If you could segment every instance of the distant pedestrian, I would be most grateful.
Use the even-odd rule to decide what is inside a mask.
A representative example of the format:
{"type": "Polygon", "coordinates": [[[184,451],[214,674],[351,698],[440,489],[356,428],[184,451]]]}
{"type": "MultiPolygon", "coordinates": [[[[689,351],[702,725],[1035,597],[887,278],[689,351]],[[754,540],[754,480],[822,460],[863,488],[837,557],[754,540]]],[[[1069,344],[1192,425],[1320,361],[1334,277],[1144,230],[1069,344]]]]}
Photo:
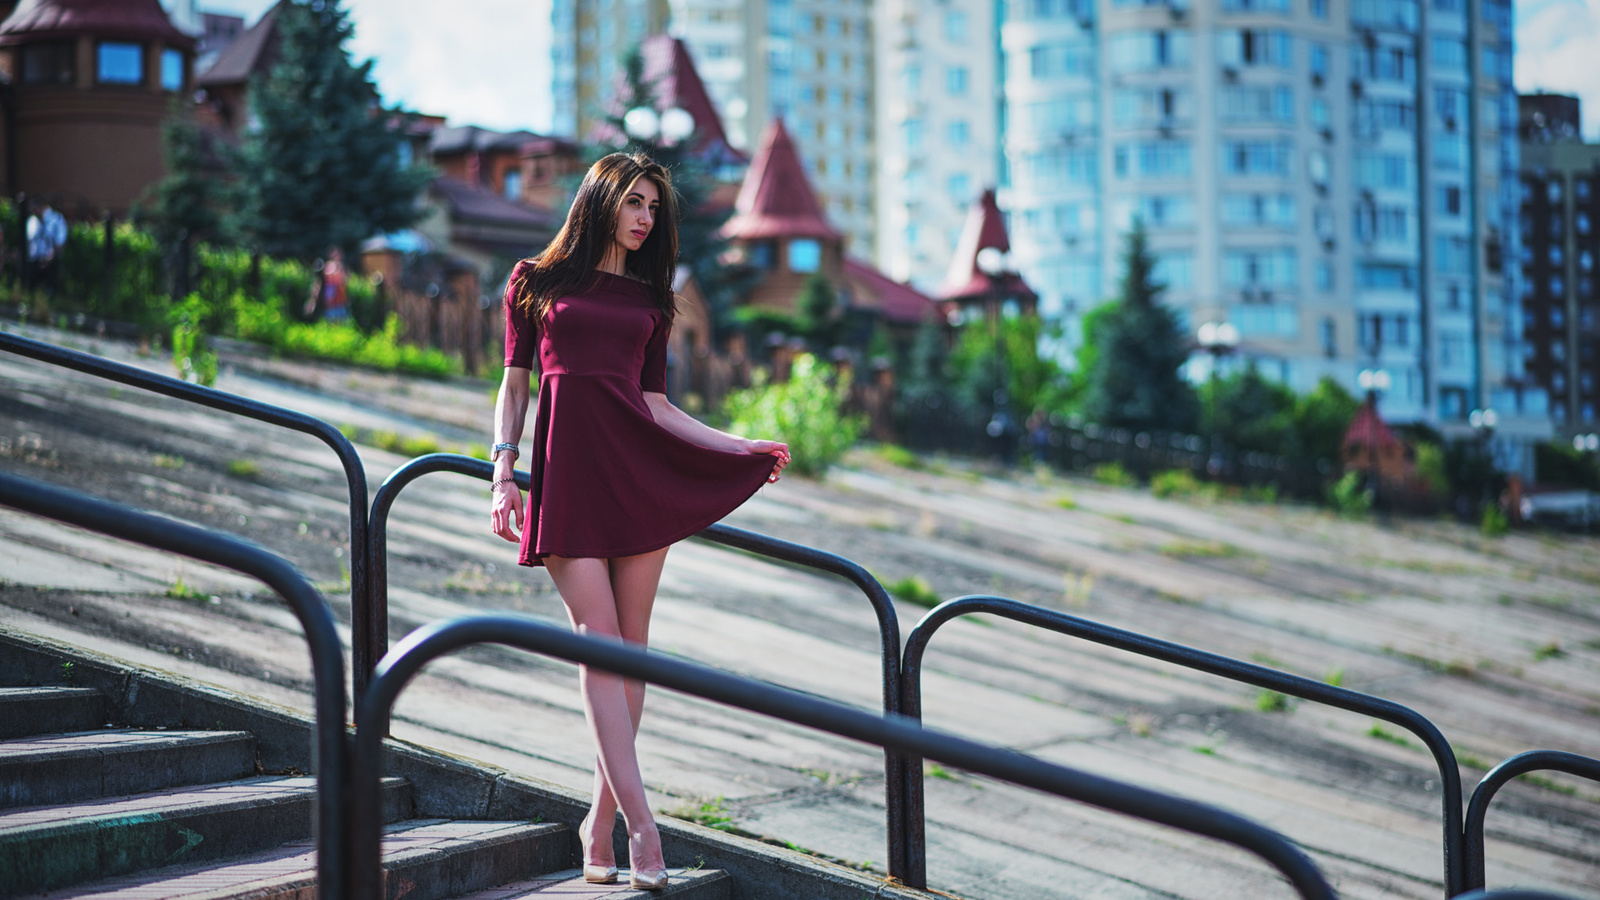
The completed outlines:
{"type": "Polygon", "coordinates": [[[327,260],[322,269],[322,279],[321,298],[324,320],[332,322],[343,322],[349,318],[347,303],[347,273],[343,263],[341,250],[334,248],[330,252],[327,260]]]}
{"type": "Polygon", "coordinates": [[[32,283],[45,285],[49,295],[53,297],[59,289],[60,275],[59,258],[68,238],[67,224],[63,216],[46,202],[27,221],[26,230],[28,263],[32,272],[32,283]]]}

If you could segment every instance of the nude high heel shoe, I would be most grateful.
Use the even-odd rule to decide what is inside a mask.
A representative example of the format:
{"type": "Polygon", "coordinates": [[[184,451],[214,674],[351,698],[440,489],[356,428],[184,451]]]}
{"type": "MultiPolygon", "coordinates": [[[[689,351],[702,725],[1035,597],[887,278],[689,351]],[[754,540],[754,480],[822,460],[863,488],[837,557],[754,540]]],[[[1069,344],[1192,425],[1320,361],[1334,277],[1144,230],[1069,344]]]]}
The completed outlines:
{"type": "Polygon", "coordinates": [[[611,884],[617,881],[619,869],[615,866],[604,866],[583,864],[583,876],[586,883],[595,884],[611,884]]]}
{"type": "Polygon", "coordinates": [[[669,878],[667,869],[663,869],[656,872],[644,872],[637,870],[630,870],[629,884],[633,890],[655,891],[664,889],[668,886],[669,878]]]}

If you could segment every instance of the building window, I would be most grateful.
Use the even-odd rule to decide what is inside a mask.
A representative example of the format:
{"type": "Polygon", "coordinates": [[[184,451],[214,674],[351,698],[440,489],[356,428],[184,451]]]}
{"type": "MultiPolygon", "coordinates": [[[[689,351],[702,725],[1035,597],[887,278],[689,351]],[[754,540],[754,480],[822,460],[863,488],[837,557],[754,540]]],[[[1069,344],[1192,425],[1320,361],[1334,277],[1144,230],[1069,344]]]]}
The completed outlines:
{"type": "Polygon", "coordinates": [[[970,175],[963,173],[957,173],[947,178],[947,193],[953,206],[964,210],[971,202],[971,180],[970,175]]]}
{"type": "Polygon", "coordinates": [[[1552,179],[1547,185],[1547,198],[1549,203],[1554,204],[1560,203],[1562,199],[1562,182],[1558,179],[1552,179]]]}
{"type": "Polygon", "coordinates": [[[185,61],[182,52],[174,49],[164,49],[161,58],[161,85],[164,90],[174,92],[181,91],[184,85],[185,61]]]}
{"type": "Polygon", "coordinates": [[[1457,217],[1462,216],[1462,192],[1460,186],[1444,186],[1439,189],[1441,213],[1446,216],[1457,217]]]}
{"type": "Polygon", "coordinates": [[[951,66],[946,69],[947,92],[954,96],[961,96],[967,94],[969,82],[969,70],[964,66],[951,66]]]}
{"type": "Polygon", "coordinates": [[[945,13],[943,21],[944,35],[947,40],[959,44],[964,44],[969,38],[967,22],[968,18],[965,12],[957,10],[950,10],[945,13]]]}
{"type": "Polygon", "coordinates": [[[1296,224],[1295,203],[1293,196],[1289,194],[1225,194],[1222,198],[1222,222],[1228,225],[1279,227],[1293,230],[1296,224]]]}
{"type": "Polygon", "coordinates": [[[1327,20],[1328,16],[1328,4],[1327,0],[1310,0],[1310,11],[1315,18],[1327,20]]]}
{"type": "Polygon", "coordinates": [[[1441,67],[1456,70],[1465,69],[1467,62],[1467,52],[1465,42],[1453,38],[1434,36],[1431,41],[1430,46],[1432,53],[1431,64],[1436,67],[1441,67]]]}
{"type": "Polygon", "coordinates": [[[522,192],[522,172],[518,170],[508,170],[504,177],[504,196],[508,199],[514,201],[520,201],[522,192]]]}
{"type": "Polygon", "coordinates": [[[1336,323],[1332,317],[1325,317],[1320,321],[1319,335],[1324,355],[1328,358],[1337,358],[1336,323]]]}
{"type": "Polygon", "coordinates": [[[1326,45],[1318,42],[1311,44],[1310,53],[1310,71],[1313,77],[1319,80],[1326,79],[1328,75],[1328,54],[1326,45]]]}
{"type": "Polygon", "coordinates": [[[1225,251],[1223,255],[1223,283],[1227,288],[1291,288],[1297,285],[1296,252],[1292,247],[1255,250],[1237,250],[1225,251]]]}
{"type": "Polygon", "coordinates": [[[970,141],[970,125],[965,119],[960,119],[949,122],[947,129],[947,141],[952,149],[964,149],[970,141]]]}
{"type": "Polygon", "coordinates": [[[802,238],[790,240],[788,247],[788,258],[790,271],[801,273],[809,273],[816,272],[820,269],[821,261],[821,244],[817,239],[802,238]]]}
{"type": "Polygon", "coordinates": [[[1219,57],[1223,65],[1234,66],[1266,66],[1286,68],[1292,65],[1292,39],[1286,31],[1252,29],[1224,30],[1219,35],[1219,57]]]}
{"type": "Polygon", "coordinates": [[[1287,140],[1228,142],[1224,147],[1223,163],[1225,174],[1239,176],[1289,176],[1292,153],[1292,142],[1287,140]]]}
{"type": "Polygon", "coordinates": [[[97,82],[103,84],[139,85],[143,83],[143,46],[135,43],[103,41],[99,43],[97,55],[97,82]]]}
{"type": "Polygon", "coordinates": [[[22,83],[32,85],[72,85],[76,79],[76,46],[71,41],[25,45],[22,49],[22,83]]]}

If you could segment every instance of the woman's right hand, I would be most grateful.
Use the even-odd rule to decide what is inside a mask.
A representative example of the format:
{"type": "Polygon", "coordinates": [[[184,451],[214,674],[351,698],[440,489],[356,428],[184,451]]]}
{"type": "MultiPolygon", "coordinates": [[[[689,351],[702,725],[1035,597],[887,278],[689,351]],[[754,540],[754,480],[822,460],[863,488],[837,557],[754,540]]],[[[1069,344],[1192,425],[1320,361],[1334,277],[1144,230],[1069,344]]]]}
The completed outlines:
{"type": "Polygon", "coordinates": [[[491,511],[491,527],[493,532],[508,541],[520,544],[524,514],[520,490],[514,483],[506,483],[494,488],[491,511]]]}

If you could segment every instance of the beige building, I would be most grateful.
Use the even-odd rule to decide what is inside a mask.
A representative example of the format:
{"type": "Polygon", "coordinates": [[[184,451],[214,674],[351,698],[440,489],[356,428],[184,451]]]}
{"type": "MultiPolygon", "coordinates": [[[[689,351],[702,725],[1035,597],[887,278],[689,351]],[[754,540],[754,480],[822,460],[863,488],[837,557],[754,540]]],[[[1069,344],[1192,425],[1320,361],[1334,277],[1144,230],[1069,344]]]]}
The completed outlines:
{"type": "Polygon", "coordinates": [[[551,134],[584,141],[604,118],[603,108],[623,74],[623,62],[629,50],[638,46],[647,36],[666,31],[670,12],[667,0],[552,0],[553,116],[551,134]]]}

